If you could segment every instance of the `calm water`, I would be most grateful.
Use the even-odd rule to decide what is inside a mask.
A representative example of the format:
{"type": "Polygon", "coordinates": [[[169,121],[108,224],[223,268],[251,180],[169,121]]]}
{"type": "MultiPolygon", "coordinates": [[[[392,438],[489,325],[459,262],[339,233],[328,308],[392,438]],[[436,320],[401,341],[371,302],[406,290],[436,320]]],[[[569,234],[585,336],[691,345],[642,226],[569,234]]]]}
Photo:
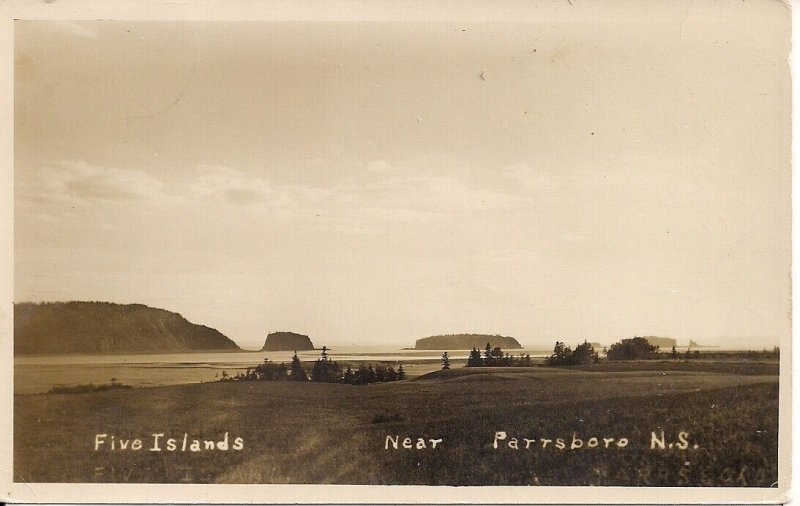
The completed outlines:
{"type": "MultiPolygon", "coordinates": [[[[290,364],[293,352],[234,352],[228,353],[134,354],[110,355],[24,356],[14,358],[14,393],[37,393],[46,392],[56,385],[103,384],[114,380],[128,385],[139,387],[218,381],[224,371],[232,375],[261,363],[266,358],[274,362],[290,364]]],[[[329,352],[330,359],[342,362],[379,361],[402,364],[410,378],[438,369],[441,352],[424,350],[404,350],[394,347],[348,347],[340,346],[329,352]]],[[[533,358],[541,358],[550,354],[551,350],[538,349],[508,350],[516,355],[528,353],[533,358]]],[[[320,356],[319,350],[297,352],[302,362],[312,362],[320,356]]],[[[466,359],[469,351],[447,352],[452,360],[466,359]]]]}

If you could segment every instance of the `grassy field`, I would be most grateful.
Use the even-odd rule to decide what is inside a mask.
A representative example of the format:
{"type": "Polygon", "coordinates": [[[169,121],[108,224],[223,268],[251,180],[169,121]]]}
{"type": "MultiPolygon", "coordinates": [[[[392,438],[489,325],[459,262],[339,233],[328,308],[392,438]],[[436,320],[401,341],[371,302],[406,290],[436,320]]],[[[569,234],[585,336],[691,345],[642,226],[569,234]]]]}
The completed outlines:
{"type": "Polygon", "coordinates": [[[408,381],[361,386],[279,382],[237,382],[108,391],[77,395],[15,395],[14,473],[16,481],[41,482],[340,483],[351,484],[737,486],[771,486],[777,479],[778,380],[776,363],[747,369],[668,362],[586,368],[461,368],[431,373],[408,381]],[[225,432],[244,441],[242,450],[188,452],[149,451],[153,433],[165,433],[165,438],[220,439],[225,432]],[[121,439],[140,437],[145,441],[142,451],[93,449],[97,432],[121,439]],[[651,449],[652,432],[662,433],[673,447],[651,449]],[[426,439],[426,449],[403,449],[404,437],[426,439]],[[386,448],[386,436],[398,437],[399,449],[386,448]],[[493,446],[497,431],[506,432],[506,439],[493,446]],[[584,442],[581,448],[569,449],[574,437],[584,442]],[[519,450],[507,447],[512,437],[518,438],[519,450]],[[557,437],[565,441],[566,449],[556,448],[557,437]],[[592,437],[598,438],[598,448],[588,448],[592,437]],[[428,439],[443,439],[434,450],[428,439]],[[622,437],[629,441],[625,448],[617,446],[622,437]],[[606,449],[602,438],[615,438],[606,449]],[[524,438],[534,440],[526,450],[524,438]],[[553,440],[542,448],[542,439],[553,440]]]}

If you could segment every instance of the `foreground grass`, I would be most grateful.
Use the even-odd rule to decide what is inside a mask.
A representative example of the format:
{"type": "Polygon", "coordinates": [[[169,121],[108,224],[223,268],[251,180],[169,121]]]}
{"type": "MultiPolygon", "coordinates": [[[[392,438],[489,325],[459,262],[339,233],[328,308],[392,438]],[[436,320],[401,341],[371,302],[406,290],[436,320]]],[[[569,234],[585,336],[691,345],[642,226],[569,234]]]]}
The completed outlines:
{"type": "Polygon", "coordinates": [[[129,389],[133,386],[114,382],[115,383],[101,384],[96,385],[92,383],[70,386],[61,385],[51,388],[48,393],[55,394],[72,394],[91,393],[109,390],[120,389],[129,389]]]}
{"type": "Polygon", "coordinates": [[[592,371],[553,368],[452,370],[429,374],[412,381],[362,386],[274,382],[224,383],[110,391],[81,395],[16,395],[14,475],[18,481],[115,482],[425,484],[434,485],[534,485],[771,486],[777,479],[778,384],[776,375],[744,375],[671,370],[665,365],[658,370],[592,371]],[[225,433],[245,439],[244,450],[189,452],[116,452],[92,450],[96,432],[123,438],[143,437],[162,432],[174,437],[219,438],[225,433]],[[565,439],[628,438],[628,447],[563,450],[535,445],[528,449],[493,448],[495,431],[506,431],[507,437],[565,439]],[[385,449],[386,435],[444,439],[436,449],[419,450],[385,449]],[[670,441],[685,430],[692,445],[687,449],[650,449],[651,432],[663,430],[670,441]]]}

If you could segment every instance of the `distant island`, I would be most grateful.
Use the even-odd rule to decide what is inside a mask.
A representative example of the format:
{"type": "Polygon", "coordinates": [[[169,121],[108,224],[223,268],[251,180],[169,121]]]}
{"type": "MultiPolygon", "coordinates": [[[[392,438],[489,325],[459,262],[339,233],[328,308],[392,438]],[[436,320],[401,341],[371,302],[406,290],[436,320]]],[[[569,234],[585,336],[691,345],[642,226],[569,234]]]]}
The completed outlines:
{"type": "Polygon", "coordinates": [[[313,350],[314,346],[309,336],[291,332],[282,331],[270,333],[267,337],[261,351],[286,351],[313,350]]]}
{"type": "Polygon", "coordinates": [[[119,304],[104,302],[74,302],[35,303],[20,303],[14,305],[14,340],[15,354],[89,354],[112,353],[165,353],[207,351],[240,351],[239,345],[215,329],[189,322],[177,313],[140,304],[119,304]]]}
{"type": "Polygon", "coordinates": [[[421,350],[469,350],[473,348],[484,349],[487,343],[490,343],[492,347],[500,347],[503,349],[522,349],[521,345],[515,338],[497,335],[475,334],[454,334],[452,335],[441,335],[422,338],[417,340],[414,349],[421,350]]]}
{"type": "Polygon", "coordinates": [[[647,340],[650,345],[658,346],[661,348],[670,348],[677,345],[677,340],[673,338],[652,336],[642,336],[647,340]]]}

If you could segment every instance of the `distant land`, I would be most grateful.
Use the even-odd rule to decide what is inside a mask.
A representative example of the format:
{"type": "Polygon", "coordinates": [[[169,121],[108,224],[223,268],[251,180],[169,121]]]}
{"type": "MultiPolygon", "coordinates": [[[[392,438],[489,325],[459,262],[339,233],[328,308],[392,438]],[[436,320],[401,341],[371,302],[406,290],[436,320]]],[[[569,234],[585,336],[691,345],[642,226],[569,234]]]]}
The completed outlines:
{"type": "Polygon", "coordinates": [[[291,332],[271,332],[267,337],[261,351],[288,351],[313,350],[314,346],[309,336],[291,332]]]}
{"type": "Polygon", "coordinates": [[[119,304],[104,302],[54,302],[50,303],[20,303],[14,305],[14,338],[15,354],[88,354],[111,353],[165,353],[207,351],[240,351],[239,345],[215,329],[189,322],[178,313],[139,304],[119,304]]]}
{"type": "Polygon", "coordinates": [[[455,334],[451,335],[441,335],[422,338],[417,340],[414,349],[421,350],[469,350],[473,348],[484,349],[488,341],[493,348],[498,346],[504,349],[522,349],[521,345],[515,338],[497,335],[473,334],[455,334]]]}
{"type": "Polygon", "coordinates": [[[652,336],[642,336],[647,340],[650,345],[658,346],[661,348],[670,348],[677,345],[677,340],[673,338],[652,336]]]}

